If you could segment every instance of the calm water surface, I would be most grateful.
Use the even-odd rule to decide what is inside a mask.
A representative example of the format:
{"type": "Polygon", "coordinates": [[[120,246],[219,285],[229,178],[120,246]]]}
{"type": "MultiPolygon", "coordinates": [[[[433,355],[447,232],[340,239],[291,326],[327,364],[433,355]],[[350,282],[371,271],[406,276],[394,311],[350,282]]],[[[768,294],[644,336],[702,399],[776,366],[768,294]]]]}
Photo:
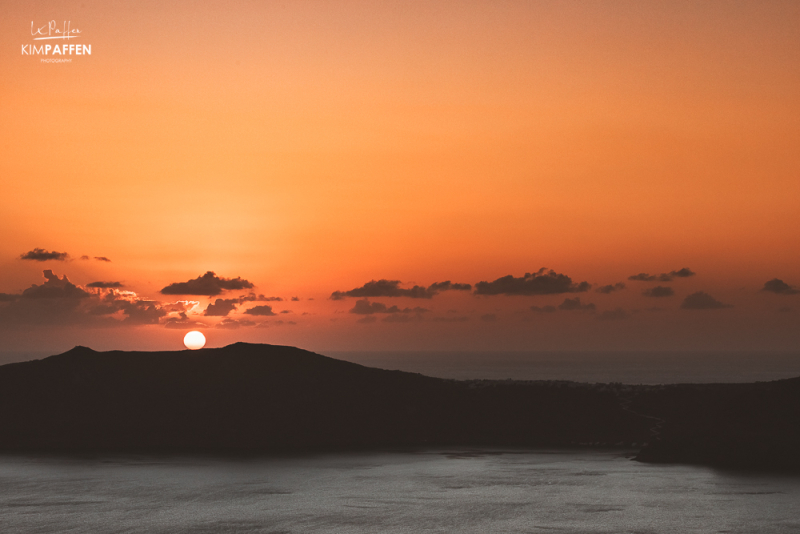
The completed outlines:
{"type": "Polygon", "coordinates": [[[0,456],[0,533],[72,532],[235,532],[296,533],[454,532],[463,533],[516,532],[622,533],[729,532],[800,533],[800,477],[736,473],[691,466],[655,466],[629,461],[624,452],[472,451],[440,451],[342,454],[252,459],[225,459],[201,457],[94,457],[0,456]]]}

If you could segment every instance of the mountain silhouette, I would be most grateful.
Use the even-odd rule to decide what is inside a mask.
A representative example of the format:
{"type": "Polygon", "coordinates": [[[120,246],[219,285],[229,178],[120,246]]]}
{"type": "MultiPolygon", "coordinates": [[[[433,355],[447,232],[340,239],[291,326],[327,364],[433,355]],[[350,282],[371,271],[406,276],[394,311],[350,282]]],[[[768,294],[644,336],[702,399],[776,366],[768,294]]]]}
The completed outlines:
{"type": "Polygon", "coordinates": [[[375,369],[286,346],[238,343],[221,348],[167,352],[98,352],[79,346],[65,353],[40,360],[0,366],[0,451],[110,452],[251,452],[361,449],[366,448],[456,446],[561,447],[596,446],[641,448],[636,459],[651,462],[680,462],[739,467],[800,470],[800,379],[748,384],[704,384],[645,386],[547,381],[445,380],[413,373],[375,369]]]}
{"type": "Polygon", "coordinates": [[[563,446],[581,442],[626,443],[640,441],[647,431],[647,421],[621,408],[615,393],[565,382],[542,383],[444,380],[411,373],[370,368],[287,346],[238,343],[221,348],[170,352],[97,352],[83,346],[42,360],[0,366],[0,450],[109,451],[167,450],[184,451],[253,451],[447,445],[563,446]]]}

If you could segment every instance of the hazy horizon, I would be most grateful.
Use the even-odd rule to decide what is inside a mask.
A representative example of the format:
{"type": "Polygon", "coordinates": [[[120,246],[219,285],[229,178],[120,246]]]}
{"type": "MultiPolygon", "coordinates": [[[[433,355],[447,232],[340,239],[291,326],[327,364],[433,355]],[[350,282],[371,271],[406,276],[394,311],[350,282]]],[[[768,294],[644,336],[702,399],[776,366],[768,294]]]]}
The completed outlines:
{"type": "MultiPolygon", "coordinates": [[[[566,380],[582,382],[641,384],[700,383],[732,383],[766,381],[800,377],[800,351],[521,351],[333,351],[319,350],[314,352],[333,358],[352,362],[371,367],[417,373],[432,377],[462,380],[480,379],[501,380],[566,380]]],[[[71,348],[54,352],[0,352],[0,365],[40,359],[65,352],[71,348]]]]}

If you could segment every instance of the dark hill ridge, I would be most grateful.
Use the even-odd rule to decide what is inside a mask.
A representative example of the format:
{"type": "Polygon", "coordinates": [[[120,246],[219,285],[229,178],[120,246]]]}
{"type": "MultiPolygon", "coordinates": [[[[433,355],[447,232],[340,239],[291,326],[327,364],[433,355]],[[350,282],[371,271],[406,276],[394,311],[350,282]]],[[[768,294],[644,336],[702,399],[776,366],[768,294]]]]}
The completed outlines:
{"type": "Polygon", "coordinates": [[[0,366],[0,450],[103,450],[258,451],[305,448],[314,449],[434,445],[502,445],[559,446],[581,442],[626,443],[641,441],[649,422],[620,408],[615,393],[557,383],[532,387],[526,383],[464,382],[432,378],[410,373],[375,369],[333,359],[292,347],[238,343],[224,348],[174,352],[96,352],[83,346],[42,360],[0,366]]]}
{"type": "Polygon", "coordinates": [[[657,439],[651,441],[637,456],[640,461],[669,463],[680,462],[733,467],[766,468],[777,470],[800,470],[800,378],[747,384],[672,385],[651,391],[643,389],[637,393],[631,405],[633,410],[663,419],[657,439]]]}
{"type": "Polygon", "coordinates": [[[168,352],[97,352],[83,346],[45,359],[0,366],[0,450],[101,451],[260,452],[284,450],[424,446],[507,446],[644,445],[637,459],[656,462],[685,462],[757,468],[800,469],[800,379],[750,384],[635,386],[548,381],[458,381],[433,378],[411,373],[370,368],[291,347],[238,343],[223,348],[168,352]]]}

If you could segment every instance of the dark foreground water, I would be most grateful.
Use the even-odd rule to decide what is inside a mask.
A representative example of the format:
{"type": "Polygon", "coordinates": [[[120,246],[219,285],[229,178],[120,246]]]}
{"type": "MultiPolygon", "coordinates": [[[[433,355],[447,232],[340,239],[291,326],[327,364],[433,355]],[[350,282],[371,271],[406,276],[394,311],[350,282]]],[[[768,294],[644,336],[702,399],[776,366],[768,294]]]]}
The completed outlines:
{"type": "Polygon", "coordinates": [[[523,533],[540,532],[667,533],[686,532],[800,533],[800,477],[726,472],[699,467],[646,465],[628,460],[624,452],[452,451],[340,454],[280,458],[226,459],[200,457],[110,457],[73,458],[37,456],[0,456],[0,533],[73,532],[164,532],[367,533],[386,532],[523,533]]]}

